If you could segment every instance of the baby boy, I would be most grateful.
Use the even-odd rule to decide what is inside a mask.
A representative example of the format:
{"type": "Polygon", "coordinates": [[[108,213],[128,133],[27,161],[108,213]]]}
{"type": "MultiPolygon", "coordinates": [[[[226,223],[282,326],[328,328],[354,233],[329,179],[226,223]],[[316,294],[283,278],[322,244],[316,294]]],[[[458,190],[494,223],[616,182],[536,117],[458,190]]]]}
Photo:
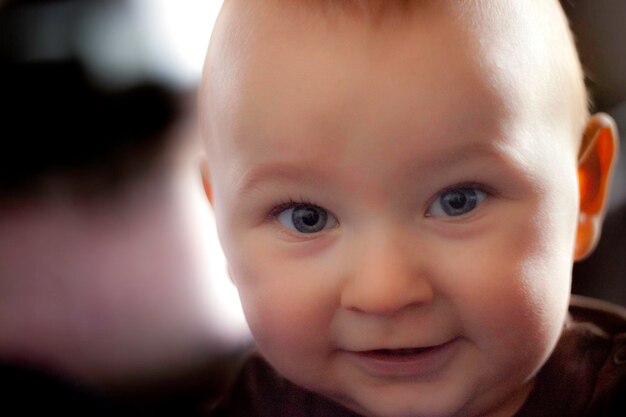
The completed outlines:
{"type": "Polygon", "coordinates": [[[617,313],[570,305],[571,264],[591,252],[598,238],[617,141],[613,123],[607,115],[589,116],[583,75],[568,25],[557,0],[261,0],[226,0],[209,47],[201,98],[208,157],[203,174],[232,279],[238,289],[249,325],[263,359],[251,358],[230,395],[220,406],[218,415],[423,417],[613,415],[625,379],[623,345],[626,322],[617,313]]]}

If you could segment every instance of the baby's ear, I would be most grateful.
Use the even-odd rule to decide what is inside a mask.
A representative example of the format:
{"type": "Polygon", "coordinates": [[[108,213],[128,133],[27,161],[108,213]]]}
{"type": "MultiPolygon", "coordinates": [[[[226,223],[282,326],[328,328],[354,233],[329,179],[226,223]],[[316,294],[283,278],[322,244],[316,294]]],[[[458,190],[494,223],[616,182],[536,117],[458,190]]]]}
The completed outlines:
{"type": "Polygon", "coordinates": [[[599,239],[606,206],[612,172],[618,152],[618,138],[617,129],[612,118],[608,114],[599,113],[590,118],[584,133],[578,159],[578,174],[580,198],[580,207],[574,257],[575,260],[580,260],[591,254],[599,239]]]}
{"type": "Polygon", "coordinates": [[[208,165],[208,161],[204,158],[200,163],[200,172],[202,180],[203,187],[207,198],[210,204],[213,205],[213,197],[212,190],[209,173],[208,165]]]}

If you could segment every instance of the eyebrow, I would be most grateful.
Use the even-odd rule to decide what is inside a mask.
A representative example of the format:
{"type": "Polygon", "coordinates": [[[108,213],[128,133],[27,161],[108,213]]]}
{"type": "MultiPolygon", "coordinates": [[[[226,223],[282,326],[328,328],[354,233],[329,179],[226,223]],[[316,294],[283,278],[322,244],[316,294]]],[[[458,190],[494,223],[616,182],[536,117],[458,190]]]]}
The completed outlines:
{"type": "MultiPolygon", "coordinates": [[[[241,195],[247,195],[265,181],[286,181],[316,183],[323,183],[334,178],[330,173],[319,169],[318,164],[312,162],[295,164],[281,161],[261,164],[243,175],[239,187],[241,195]]],[[[437,155],[422,161],[415,161],[410,171],[416,170],[420,171],[440,168],[458,164],[462,161],[479,157],[495,161],[512,160],[511,156],[500,147],[489,144],[467,143],[454,149],[444,150],[437,155]]]]}
{"type": "Polygon", "coordinates": [[[269,180],[278,181],[301,181],[314,183],[319,182],[329,177],[328,173],[315,169],[313,164],[306,164],[296,165],[284,162],[274,162],[260,165],[254,168],[244,175],[240,184],[239,189],[242,195],[248,194],[256,188],[262,183],[269,180]]]}
{"type": "Polygon", "coordinates": [[[478,157],[495,160],[510,160],[512,156],[501,147],[491,143],[467,143],[460,146],[455,149],[447,150],[429,159],[421,165],[426,168],[432,168],[440,166],[447,166],[457,164],[462,161],[465,160],[478,157]]]}

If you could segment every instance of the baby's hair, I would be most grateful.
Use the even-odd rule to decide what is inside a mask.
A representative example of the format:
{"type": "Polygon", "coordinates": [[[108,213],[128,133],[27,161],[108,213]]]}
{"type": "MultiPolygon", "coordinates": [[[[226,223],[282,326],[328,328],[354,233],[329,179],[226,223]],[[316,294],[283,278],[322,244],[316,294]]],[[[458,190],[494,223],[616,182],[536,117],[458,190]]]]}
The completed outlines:
{"type": "Polygon", "coordinates": [[[402,16],[407,16],[409,11],[419,5],[426,2],[423,0],[298,0],[295,1],[291,0],[284,1],[280,0],[275,0],[285,7],[303,8],[315,12],[321,13],[328,19],[332,20],[338,17],[349,17],[364,20],[373,26],[375,26],[386,19],[389,15],[402,16]]]}
{"type": "MultiPolygon", "coordinates": [[[[327,16],[334,17],[338,15],[353,17],[365,18],[375,25],[381,21],[387,16],[392,13],[396,13],[396,15],[408,15],[409,11],[413,10],[418,6],[427,4],[429,0],[303,0],[297,1],[289,0],[290,3],[301,5],[324,12],[327,16]]],[[[584,117],[586,120],[594,106],[594,103],[590,91],[585,87],[584,96],[584,117]]],[[[567,21],[569,35],[573,45],[576,45],[575,37],[567,21]]],[[[557,0],[564,11],[563,3],[568,3],[572,0],[557,0]]],[[[474,0],[457,0],[461,3],[471,2],[474,0]]]]}
{"type": "Polygon", "coordinates": [[[364,16],[371,18],[375,21],[380,20],[386,14],[391,11],[406,11],[411,7],[413,7],[422,0],[305,0],[308,6],[320,8],[327,11],[340,11],[351,15],[364,16]]]}

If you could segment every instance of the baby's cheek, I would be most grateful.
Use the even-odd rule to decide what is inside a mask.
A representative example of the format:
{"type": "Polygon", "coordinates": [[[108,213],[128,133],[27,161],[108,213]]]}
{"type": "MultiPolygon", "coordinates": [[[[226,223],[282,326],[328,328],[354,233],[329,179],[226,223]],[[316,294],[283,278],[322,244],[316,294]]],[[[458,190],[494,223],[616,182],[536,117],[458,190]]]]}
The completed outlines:
{"type": "Polygon", "coordinates": [[[302,306],[297,300],[289,299],[289,294],[284,294],[287,299],[279,303],[259,300],[260,305],[254,311],[254,316],[250,318],[250,326],[259,350],[278,372],[297,384],[311,389],[315,389],[322,385],[324,379],[323,374],[327,369],[325,358],[329,351],[327,338],[319,317],[314,317],[314,313],[302,306]]]}
{"type": "Polygon", "coordinates": [[[268,276],[262,277],[255,277],[257,284],[240,288],[240,293],[246,316],[252,333],[262,353],[280,370],[286,366],[292,366],[291,362],[298,361],[305,361],[305,357],[317,354],[324,349],[327,343],[327,331],[326,327],[328,312],[320,307],[322,303],[317,299],[315,290],[307,288],[306,284],[298,281],[299,277],[285,276],[277,277],[268,276]]]}
{"type": "Polygon", "coordinates": [[[300,344],[300,340],[306,335],[307,329],[310,325],[306,311],[297,301],[293,299],[292,295],[286,292],[282,292],[278,294],[269,294],[268,296],[258,295],[251,304],[255,304],[249,319],[252,331],[258,334],[257,340],[259,343],[270,344],[292,348],[300,344]]]}
{"type": "Polygon", "coordinates": [[[531,354],[541,358],[544,350],[549,349],[555,336],[555,323],[562,319],[561,311],[562,301],[552,295],[563,291],[555,287],[563,272],[549,259],[553,254],[526,238],[522,230],[532,235],[532,226],[524,222],[515,223],[511,221],[499,230],[471,241],[460,242],[453,261],[438,264],[439,281],[445,284],[444,290],[455,309],[464,329],[481,350],[495,355],[523,353],[516,351],[524,347],[539,352],[531,354]]]}
{"type": "Polygon", "coordinates": [[[523,381],[535,373],[548,357],[559,337],[564,317],[561,300],[554,298],[551,294],[549,277],[538,273],[537,269],[524,267],[523,263],[517,263],[508,261],[494,263],[491,270],[486,269],[485,273],[497,278],[491,282],[491,289],[487,288],[489,283],[485,283],[483,303],[473,305],[471,310],[475,312],[474,321],[470,324],[476,344],[485,353],[486,364],[490,364],[493,373],[488,379],[496,380],[507,375],[510,380],[523,381]]]}

